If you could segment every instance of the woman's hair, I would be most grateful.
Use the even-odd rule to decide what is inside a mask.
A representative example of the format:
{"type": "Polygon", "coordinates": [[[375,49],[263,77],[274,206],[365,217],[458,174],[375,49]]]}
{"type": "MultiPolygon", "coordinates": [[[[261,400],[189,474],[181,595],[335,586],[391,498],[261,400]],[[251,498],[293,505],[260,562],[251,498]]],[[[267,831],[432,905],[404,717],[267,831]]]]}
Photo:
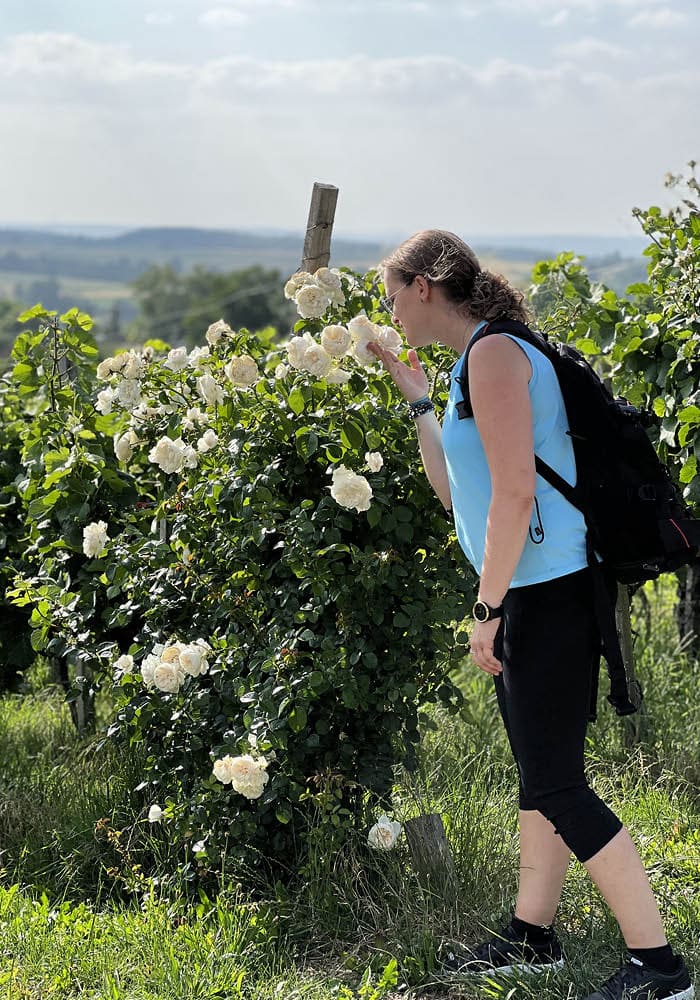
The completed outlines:
{"type": "Polygon", "coordinates": [[[425,230],[417,233],[405,241],[382,261],[380,266],[393,272],[407,285],[419,274],[430,282],[440,286],[448,300],[462,312],[475,319],[493,320],[499,318],[507,318],[527,323],[529,316],[523,293],[509,285],[504,277],[482,269],[474,252],[466,243],[453,233],[441,230],[425,230]]]}

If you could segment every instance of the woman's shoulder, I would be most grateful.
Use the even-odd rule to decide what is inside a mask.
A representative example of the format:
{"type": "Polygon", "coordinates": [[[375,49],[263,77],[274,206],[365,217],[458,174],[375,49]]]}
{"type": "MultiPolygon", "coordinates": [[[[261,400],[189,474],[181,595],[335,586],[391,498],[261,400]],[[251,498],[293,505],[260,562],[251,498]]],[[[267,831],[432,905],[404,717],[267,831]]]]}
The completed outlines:
{"type": "Polygon", "coordinates": [[[478,340],[469,351],[470,382],[475,375],[486,377],[492,376],[521,378],[524,374],[528,382],[535,368],[529,351],[524,349],[531,346],[514,336],[504,333],[500,333],[490,336],[486,336],[478,340]]]}

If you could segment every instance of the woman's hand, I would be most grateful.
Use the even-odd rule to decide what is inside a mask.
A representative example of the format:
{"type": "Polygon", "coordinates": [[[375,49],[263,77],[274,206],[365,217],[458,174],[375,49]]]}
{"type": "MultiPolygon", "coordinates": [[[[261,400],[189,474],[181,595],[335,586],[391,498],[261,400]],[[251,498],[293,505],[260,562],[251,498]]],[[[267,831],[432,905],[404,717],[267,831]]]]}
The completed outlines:
{"type": "Polygon", "coordinates": [[[429,391],[429,382],[415,351],[411,349],[408,353],[410,367],[399,361],[394,353],[382,347],[376,341],[372,341],[367,344],[369,351],[378,357],[400,391],[409,402],[415,401],[427,395],[429,391]]]}
{"type": "Polygon", "coordinates": [[[475,622],[470,639],[470,653],[477,666],[485,672],[496,676],[502,672],[502,666],[500,661],[496,659],[493,652],[495,636],[501,623],[502,619],[498,618],[487,622],[475,622]]]}

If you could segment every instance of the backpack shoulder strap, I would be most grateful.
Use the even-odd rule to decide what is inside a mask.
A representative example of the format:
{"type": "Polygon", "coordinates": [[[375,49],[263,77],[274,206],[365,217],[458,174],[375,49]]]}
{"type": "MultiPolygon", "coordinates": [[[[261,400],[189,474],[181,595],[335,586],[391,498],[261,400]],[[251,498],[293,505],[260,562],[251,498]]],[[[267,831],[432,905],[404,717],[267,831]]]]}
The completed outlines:
{"type": "MultiPolygon", "coordinates": [[[[460,376],[455,378],[461,388],[463,399],[456,404],[459,419],[474,417],[470,399],[468,379],[468,361],[470,352],[478,341],[490,335],[501,333],[509,333],[532,345],[552,361],[553,355],[558,356],[556,351],[543,335],[533,331],[525,324],[515,320],[499,319],[486,324],[471,340],[466,350],[460,376]]],[[[547,463],[535,454],[535,464],[537,473],[556,489],[576,508],[584,513],[584,504],[578,490],[567,482],[547,463]]]]}
{"type": "Polygon", "coordinates": [[[514,335],[535,347],[549,357],[552,349],[543,335],[534,332],[525,324],[520,321],[505,319],[496,319],[488,323],[472,337],[465,353],[460,375],[455,378],[460,386],[463,399],[455,405],[459,419],[472,418],[473,414],[469,391],[468,366],[470,352],[479,341],[490,335],[501,333],[506,333],[514,335]]]}

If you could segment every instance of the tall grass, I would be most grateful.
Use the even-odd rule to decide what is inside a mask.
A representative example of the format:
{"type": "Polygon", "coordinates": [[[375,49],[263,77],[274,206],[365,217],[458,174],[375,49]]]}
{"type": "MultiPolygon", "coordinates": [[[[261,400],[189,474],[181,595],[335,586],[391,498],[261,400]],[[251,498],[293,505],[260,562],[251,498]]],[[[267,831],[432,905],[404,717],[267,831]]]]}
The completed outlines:
{"type": "MultiPolygon", "coordinates": [[[[392,852],[371,852],[362,829],[337,853],[324,850],[322,828],[308,859],[285,885],[269,880],[263,868],[222,875],[219,897],[193,901],[171,889],[166,897],[149,878],[135,879],[130,902],[122,879],[116,894],[114,870],[130,865],[114,830],[144,828],[144,817],[133,811],[128,790],[137,782],[138,760],[87,748],[75,738],[66,709],[57,695],[42,693],[0,701],[0,868],[0,999],[200,1000],[228,997],[295,997],[379,1000],[384,996],[573,998],[584,994],[616,967],[622,947],[615,923],[581,866],[572,861],[557,921],[568,960],[565,972],[533,981],[447,981],[440,975],[436,952],[445,941],[475,942],[510,913],[518,875],[516,774],[497,713],[491,679],[464,662],[455,673],[467,700],[459,716],[432,709],[433,728],[425,729],[416,773],[397,773],[392,805],[400,820],[435,812],[442,817],[455,860],[458,888],[448,895],[416,873],[404,838],[392,852]]],[[[601,699],[598,722],[589,729],[589,773],[598,791],[628,825],[639,846],[673,941],[694,968],[700,968],[700,716],[696,691],[700,667],[678,646],[673,583],[662,579],[635,599],[637,669],[645,691],[644,723],[637,741],[601,699]]],[[[174,862],[165,854],[155,861],[163,873],[174,862]]]]}

